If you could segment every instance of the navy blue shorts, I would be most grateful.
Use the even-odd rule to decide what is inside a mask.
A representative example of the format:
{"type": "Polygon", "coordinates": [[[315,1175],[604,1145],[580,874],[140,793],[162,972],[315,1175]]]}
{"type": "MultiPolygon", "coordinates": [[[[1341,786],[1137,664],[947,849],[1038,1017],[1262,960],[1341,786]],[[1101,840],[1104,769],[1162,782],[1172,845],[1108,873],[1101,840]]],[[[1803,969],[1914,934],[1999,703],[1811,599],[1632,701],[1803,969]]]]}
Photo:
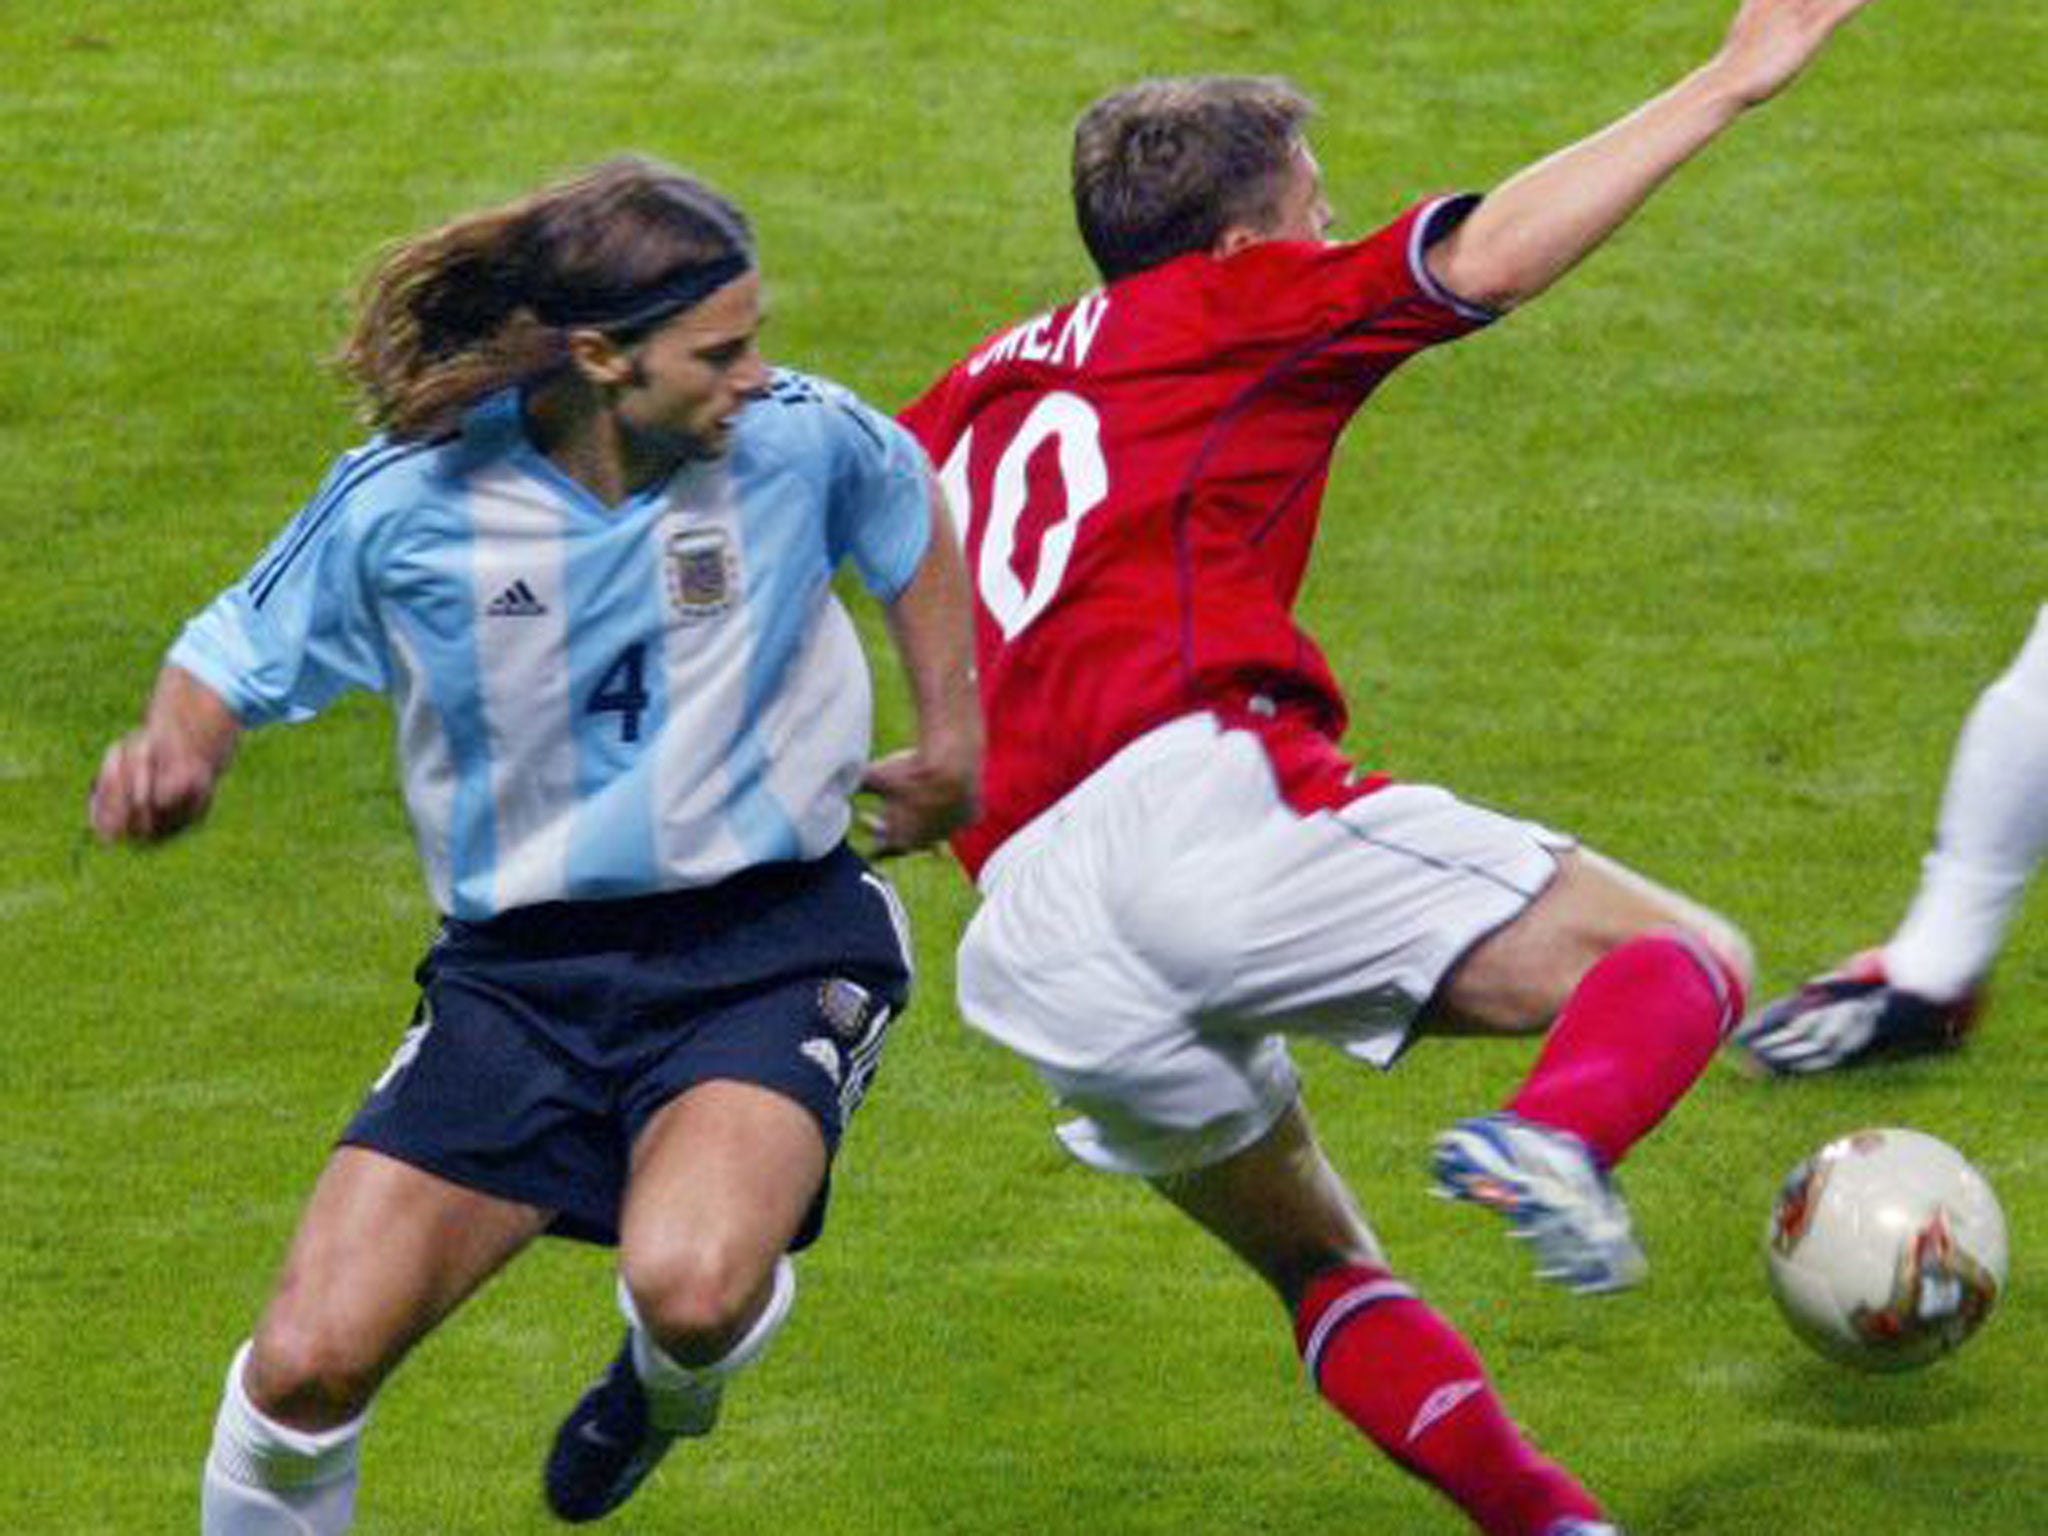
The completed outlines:
{"type": "MultiPolygon", "coordinates": [[[[710,888],[617,900],[535,906],[475,924],[449,919],[418,970],[421,1002],[398,1050],[341,1137],[485,1193],[557,1212],[550,1231],[594,1242],[615,1243],[631,1147],[650,1119],[679,1093],[708,1080],[738,1080],[783,1093],[812,1112],[832,1153],[876,1070],[890,1021],[908,1000],[909,961],[901,908],[887,884],[844,846],[815,863],[763,865],[710,888]]],[[[821,1229],[830,1185],[821,1190],[791,1247],[807,1246],[821,1229]]]]}

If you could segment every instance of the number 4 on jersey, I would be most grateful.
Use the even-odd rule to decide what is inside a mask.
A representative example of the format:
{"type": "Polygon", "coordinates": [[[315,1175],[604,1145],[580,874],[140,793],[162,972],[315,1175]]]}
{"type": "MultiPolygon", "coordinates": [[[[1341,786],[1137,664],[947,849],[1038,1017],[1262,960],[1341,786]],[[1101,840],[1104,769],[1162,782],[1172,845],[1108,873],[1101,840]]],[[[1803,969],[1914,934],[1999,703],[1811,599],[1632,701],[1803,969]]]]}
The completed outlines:
{"type": "MultiPolygon", "coordinates": [[[[1100,419],[1092,406],[1075,394],[1058,392],[1044,396],[1024,419],[995,462],[975,575],[982,600],[1008,640],[1013,639],[1051,603],[1065,574],[1083,519],[1108,496],[1108,470],[1101,443],[1100,419]],[[1045,526],[1031,583],[1027,589],[1016,573],[1017,540],[1029,494],[1028,470],[1032,455],[1049,440],[1056,445],[1062,508],[1045,526]]],[[[972,427],[960,437],[938,478],[962,526],[974,526],[976,507],[968,472],[975,431],[972,427]]]]}
{"type": "Polygon", "coordinates": [[[621,742],[632,743],[639,741],[641,717],[650,703],[650,696],[645,686],[645,642],[636,642],[624,648],[603,675],[588,699],[585,711],[592,714],[618,714],[621,742]]]}

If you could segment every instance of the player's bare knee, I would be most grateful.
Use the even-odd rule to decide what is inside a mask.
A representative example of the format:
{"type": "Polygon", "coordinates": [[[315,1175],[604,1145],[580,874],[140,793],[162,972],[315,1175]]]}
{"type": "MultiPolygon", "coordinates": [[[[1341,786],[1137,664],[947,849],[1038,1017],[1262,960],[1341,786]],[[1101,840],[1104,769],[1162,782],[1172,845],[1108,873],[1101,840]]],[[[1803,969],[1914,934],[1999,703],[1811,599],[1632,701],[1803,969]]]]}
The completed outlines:
{"type": "Polygon", "coordinates": [[[703,1364],[720,1358],[744,1334],[759,1309],[769,1279],[757,1263],[735,1251],[708,1245],[679,1245],[659,1253],[629,1256],[621,1266],[622,1277],[639,1321],[664,1351],[684,1365],[703,1364]]]}
{"type": "Polygon", "coordinates": [[[1717,913],[1702,911],[1696,919],[1684,925],[1684,930],[1713,956],[1745,997],[1751,994],[1755,975],[1755,954],[1753,945],[1743,930],[1717,913]]]}
{"type": "Polygon", "coordinates": [[[244,1373],[244,1389],[251,1402],[265,1415],[297,1429],[316,1430],[334,1427],[358,1417],[368,1406],[382,1378],[385,1364],[363,1348],[361,1330],[290,1318],[266,1319],[256,1333],[244,1373]]]}
{"type": "Polygon", "coordinates": [[[1554,898],[1547,903],[1558,927],[1568,936],[1580,973],[1622,944],[1661,933],[1674,934],[1703,949],[1746,994],[1751,984],[1755,966],[1753,946],[1739,927],[1724,916],[1671,889],[1656,884],[1592,850],[1580,850],[1568,858],[1554,898]]]}
{"type": "Polygon", "coordinates": [[[1753,983],[1755,963],[1754,948],[1745,933],[1731,921],[1717,913],[1682,899],[1674,899],[1671,911],[1645,923],[1642,932],[1631,937],[1653,938],[1661,935],[1675,938],[1691,950],[1702,965],[1718,972],[1714,979],[1717,988],[1732,988],[1738,1005],[1749,996],[1753,983]]]}

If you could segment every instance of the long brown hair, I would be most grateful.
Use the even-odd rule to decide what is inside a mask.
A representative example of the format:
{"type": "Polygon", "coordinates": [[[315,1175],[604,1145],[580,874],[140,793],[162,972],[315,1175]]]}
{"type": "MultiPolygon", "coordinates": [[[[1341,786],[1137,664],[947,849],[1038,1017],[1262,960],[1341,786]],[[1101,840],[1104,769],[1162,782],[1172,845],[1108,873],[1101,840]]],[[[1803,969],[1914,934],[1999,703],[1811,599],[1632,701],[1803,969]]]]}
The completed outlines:
{"type": "Polygon", "coordinates": [[[1231,224],[1259,225],[1273,219],[1295,144],[1312,112],[1312,103],[1290,83],[1277,77],[1197,76],[1143,81],[1101,98],[1084,112],[1075,127],[1072,166],[1073,200],[1082,238],[1103,276],[1113,281],[1183,254],[1208,250],[1231,224]]]}
{"type": "Polygon", "coordinates": [[[508,204],[466,215],[388,249],[362,286],[355,324],[336,360],[358,388],[367,422],[401,437],[429,436],[451,429],[470,405],[505,385],[545,375],[566,363],[568,330],[588,326],[629,341],[753,264],[751,232],[741,210],[699,180],[649,158],[623,155],[508,204]]]}

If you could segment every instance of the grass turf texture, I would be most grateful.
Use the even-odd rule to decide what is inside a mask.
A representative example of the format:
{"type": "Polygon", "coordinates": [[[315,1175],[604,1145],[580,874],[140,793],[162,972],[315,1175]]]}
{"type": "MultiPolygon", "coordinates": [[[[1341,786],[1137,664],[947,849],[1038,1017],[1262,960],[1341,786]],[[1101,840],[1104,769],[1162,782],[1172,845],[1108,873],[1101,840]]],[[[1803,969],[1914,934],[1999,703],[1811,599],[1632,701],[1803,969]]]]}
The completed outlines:
{"type": "MultiPolygon", "coordinates": [[[[1362,231],[1424,191],[1488,183],[1627,108],[1712,47],[1725,7],[1386,3],[704,4],[59,3],[0,15],[0,127],[11,183],[0,291],[12,365],[0,373],[0,638],[0,918],[9,1007],[0,1090],[0,1530],[78,1536],[188,1531],[220,1370],[252,1319],[329,1138],[395,1043],[429,921],[392,789],[387,726],[373,702],[249,742],[204,834],[146,857],[87,849],[78,832],[84,787],[183,616],[242,570],[354,433],[338,390],[313,364],[340,332],[343,294],[379,243],[627,146],[699,168],[753,211],[772,284],[772,351],[895,405],[983,332],[1087,286],[1063,195],[1067,123],[1092,95],[1137,74],[1189,70],[1288,71],[1322,99],[1318,144],[1346,227],[1362,231]]],[[[2041,326],[2030,295],[2045,108],[2019,62],[2048,42],[2039,8],[1890,2],[1863,18],[1791,97],[1742,125],[1585,270],[1499,331],[1418,363],[1377,400],[1341,455],[1305,612],[1353,687],[1362,756],[1550,821],[1735,915],[1757,938],[1771,989],[1887,929],[1908,893],[1956,723],[2042,600],[2041,326]]],[[[1402,1268],[1475,1337],[1523,1418],[1643,1533],[2036,1533],[2048,1516],[2048,1169],[2035,1123],[2048,1077],[2047,939],[2038,904],[2016,931],[1984,1040],[1960,1060],[1823,1083],[1755,1086],[1719,1069],[1626,1171],[1655,1267],[1641,1293],[1590,1303],[1540,1289],[1485,1219],[1421,1197],[1428,1135],[1504,1093],[1529,1047],[1435,1046],[1383,1080],[1305,1052],[1311,1107],[1402,1268]],[[1982,1339],[1925,1375],[1865,1381],[1808,1358],[1771,1312],[1756,1242],[1777,1179],[1823,1139],[1865,1123],[1907,1123],[1955,1140],[2002,1193],[2015,1245],[2010,1294],[1982,1339]]],[[[717,1439],[682,1455],[610,1527],[625,1532],[1452,1532],[1461,1522],[1367,1451],[1302,1386],[1278,1316],[1253,1283],[1140,1189],[1068,1166],[1024,1072],[962,1031],[950,1006],[949,944],[969,906],[958,872],[929,858],[899,870],[920,931],[925,987],[842,1160],[832,1234],[808,1263],[797,1323],[738,1393],[717,1439]]],[[[555,1419],[611,1350],[615,1326],[600,1254],[543,1244],[427,1344],[385,1393],[366,1452],[365,1536],[542,1531],[537,1464],[555,1419]]]]}

